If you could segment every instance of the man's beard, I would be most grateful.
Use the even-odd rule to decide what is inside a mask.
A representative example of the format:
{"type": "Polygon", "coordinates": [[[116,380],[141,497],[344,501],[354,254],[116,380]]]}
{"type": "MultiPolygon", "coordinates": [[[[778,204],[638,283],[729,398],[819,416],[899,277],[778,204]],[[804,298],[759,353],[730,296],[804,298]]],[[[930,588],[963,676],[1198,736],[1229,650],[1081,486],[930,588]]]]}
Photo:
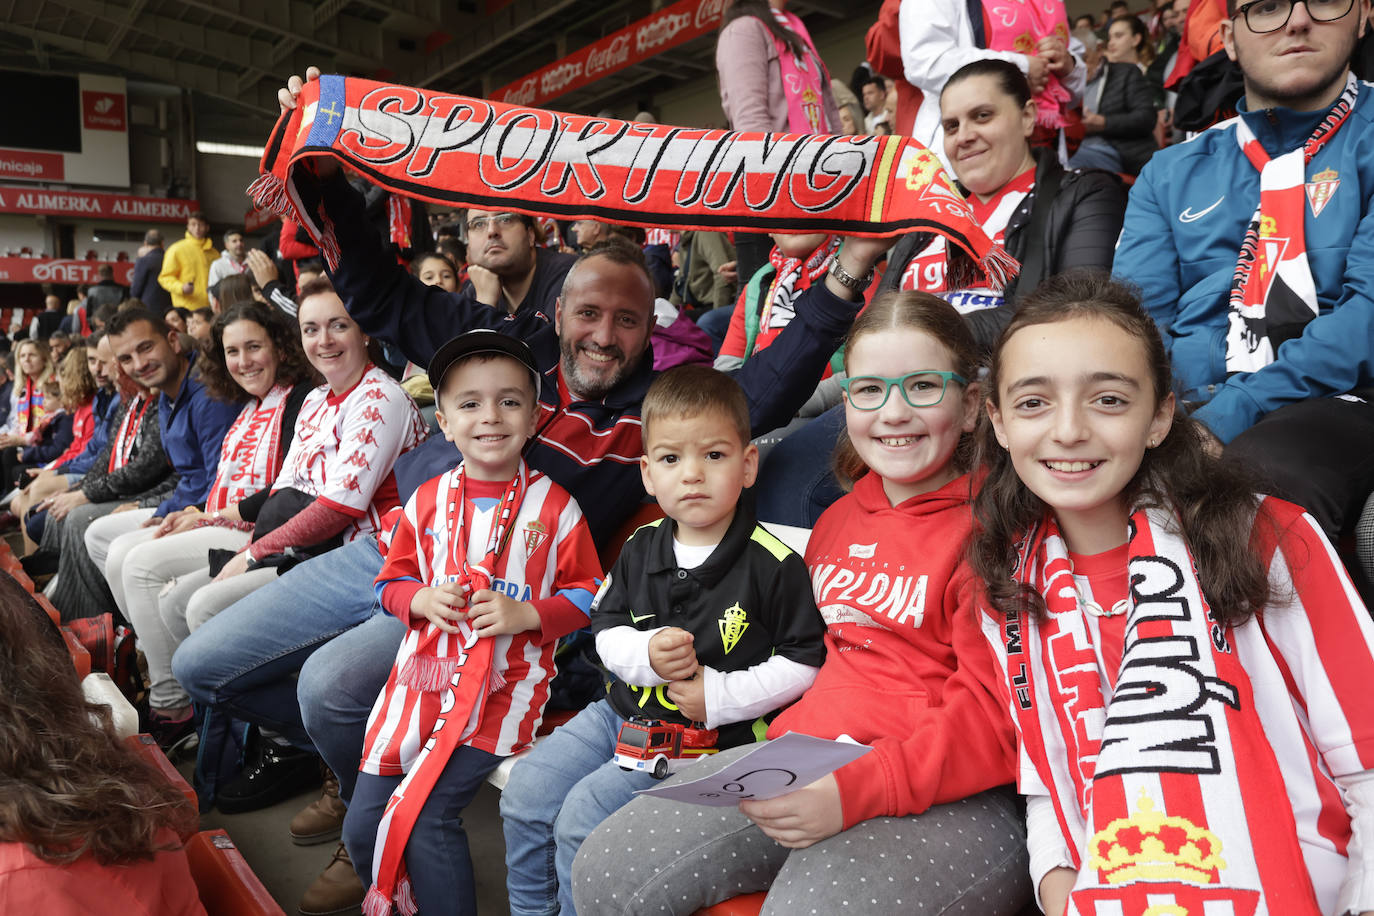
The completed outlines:
{"type": "Polygon", "coordinates": [[[1251,75],[1246,71],[1244,58],[1248,56],[1237,47],[1237,63],[1243,73],[1247,95],[1254,92],[1276,106],[1292,107],[1292,103],[1301,103],[1327,94],[1338,86],[1344,84],[1349,61],[1354,49],[1355,42],[1353,36],[1346,53],[1335,56],[1328,72],[1313,81],[1308,87],[1286,88],[1269,84],[1266,80],[1251,75]]]}
{"type": "Polygon", "coordinates": [[[600,400],[632,373],[637,366],[638,360],[625,360],[623,352],[616,348],[600,351],[615,355],[621,360],[615,371],[607,375],[590,376],[582,371],[576,347],[569,341],[560,339],[560,351],[562,368],[566,382],[575,398],[588,401],[600,400]]]}

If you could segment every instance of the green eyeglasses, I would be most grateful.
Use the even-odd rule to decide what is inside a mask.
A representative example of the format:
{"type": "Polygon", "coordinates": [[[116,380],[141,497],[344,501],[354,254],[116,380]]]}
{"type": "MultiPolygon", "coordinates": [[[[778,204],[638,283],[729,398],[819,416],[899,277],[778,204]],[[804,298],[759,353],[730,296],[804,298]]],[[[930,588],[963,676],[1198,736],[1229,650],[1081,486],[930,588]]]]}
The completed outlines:
{"type": "Polygon", "coordinates": [[[898,377],[889,377],[868,375],[851,377],[841,382],[849,402],[855,409],[868,411],[880,409],[885,405],[893,387],[899,388],[906,403],[913,407],[930,407],[941,403],[950,380],[967,386],[967,380],[956,372],[941,370],[918,370],[898,377]]]}

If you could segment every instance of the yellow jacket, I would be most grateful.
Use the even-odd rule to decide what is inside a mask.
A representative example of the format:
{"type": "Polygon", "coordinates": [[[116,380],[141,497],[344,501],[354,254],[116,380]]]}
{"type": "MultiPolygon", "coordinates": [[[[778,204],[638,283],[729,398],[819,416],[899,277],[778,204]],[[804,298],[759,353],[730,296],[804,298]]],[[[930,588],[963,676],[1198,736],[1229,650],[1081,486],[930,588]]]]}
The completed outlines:
{"type": "Polygon", "coordinates": [[[191,310],[209,306],[207,287],[210,265],[220,256],[210,239],[196,239],[188,232],[185,238],[169,246],[165,252],[158,282],[170,294],[175,307],[184,307],[191,310]],[[194,282],[194,289],[191,295],[183,295],[183,283],[194,282]]]}

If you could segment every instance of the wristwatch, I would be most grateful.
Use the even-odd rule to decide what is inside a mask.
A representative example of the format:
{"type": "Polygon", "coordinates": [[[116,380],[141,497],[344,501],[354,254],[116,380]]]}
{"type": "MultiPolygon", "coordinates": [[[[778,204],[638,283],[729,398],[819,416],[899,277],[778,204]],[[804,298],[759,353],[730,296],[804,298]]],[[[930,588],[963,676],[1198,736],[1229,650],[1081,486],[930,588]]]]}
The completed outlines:
{"type": "Polygon", "coordinates": [[[873,281],[875,273],[873,266],[863,278],[856,277],[843,268],[837,256],[832,263],[830,271],[830,276],[843,286],[858,295],[862,295],[873,281]]]}

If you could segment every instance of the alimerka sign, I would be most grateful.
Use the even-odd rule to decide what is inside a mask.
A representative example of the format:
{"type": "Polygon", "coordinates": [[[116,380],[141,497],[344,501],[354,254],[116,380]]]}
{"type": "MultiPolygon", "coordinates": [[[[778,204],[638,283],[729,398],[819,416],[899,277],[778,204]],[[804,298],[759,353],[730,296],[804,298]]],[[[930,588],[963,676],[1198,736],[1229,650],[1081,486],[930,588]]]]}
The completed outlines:
{"type": "Polygon", "coordinates": [[[0,185],[0,213],[35,214],[171,223],[184,221],[190,213],[198,211],[200,206],[193,200],[143,197],[95,192],[56,190],[41,190],[18,186],[0,185]]]}
{"type": "Polygon", "coordinates": [[[491,99],[510,104],[536,107],[558,96],[590,84],[606,76],[653,57],[666,50],[713,31],[720,22],[724,5],[723,0],[680,0],[675,3],[512,83],[493,92],[491,99]]]}

